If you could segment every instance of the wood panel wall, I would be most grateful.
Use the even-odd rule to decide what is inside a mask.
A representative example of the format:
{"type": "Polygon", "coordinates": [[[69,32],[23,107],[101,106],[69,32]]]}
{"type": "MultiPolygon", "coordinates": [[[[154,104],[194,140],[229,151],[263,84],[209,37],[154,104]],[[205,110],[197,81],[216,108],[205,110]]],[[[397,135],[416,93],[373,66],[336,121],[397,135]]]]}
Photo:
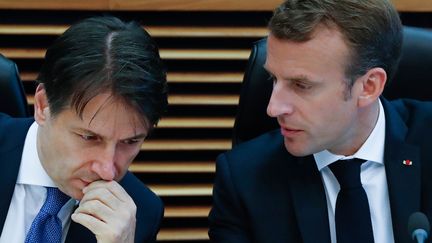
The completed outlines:
{"type": "MultiPolygon", "coordinates": [[[[253,0],[248,1],[242,0],[190,0],[186,1],[182,0],[130,0],[126,1],[122,0],[95,0],[91,1],[83,0],[64,0],[60,1],[50,0],[41,0],[37,1],[31,0],[0,0],[0,9],[17,9],[50,10],[91,10],[114,11],[118,10],[127,11],[214,11],[271,11],[283,0],[265,0],[267,1],[253,0]]],[[[430,12],[432,8],[432,2],[428,0],[391,0],[399,11],[410,12],[430,12]]]]}
{"type": "MultiPolygon", "coordinates": [[[[0,53],[15,61],[18,65],[30,105],[33,103],[34,81],[41,64],[46,49],[54,39],[75,21],[90,16],[110,14],[126,20],[137,20],[150,32],[160,46],[161,54],[169,70],[168,77],[170,92],[168,112],[161,121],[157,129],[144,144],[140,153],[130,168],[141,180],[152,188],[163,200],[166,206],[165,217],[158,239],[159,242],[208,242],[207,229],[207,217],[211,203],[211,191],[215,168],[214,162],[217,155],[231,148],[231,134],[243,73],[253,42],[265,36],[267,32],[265,26],[271,15],[271,10],[281,1],[277,0],[257,1],[229,0],[156,0],[141,1],[135,0],[124,1],[118,0],[66,0],[62,1],[50,0],[35,1],[31,0],[0,0],[0,53]]],[[[432,1],[393,0],[401,12],[404,23],[417,26],[432,27],[432,1]]]]}

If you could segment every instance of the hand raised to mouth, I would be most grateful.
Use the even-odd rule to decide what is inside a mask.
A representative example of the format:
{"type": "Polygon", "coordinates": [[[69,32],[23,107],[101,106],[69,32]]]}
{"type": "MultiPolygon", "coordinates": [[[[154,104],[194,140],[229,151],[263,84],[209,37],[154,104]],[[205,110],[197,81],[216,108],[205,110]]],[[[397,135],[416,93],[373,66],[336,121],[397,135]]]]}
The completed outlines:
{"type": "Polygon", "coordinates": [[[72,215],[72,220],[84,226],[94,233],[99,243],[113,243],[118,242],[133,243],[134,239],[136,222],[136,206],[133,200],[121,186],[115,181],[105,181],[102,180],[93,182],[83,189],[84,196],[80,202],[79,206],[72,215]]]}

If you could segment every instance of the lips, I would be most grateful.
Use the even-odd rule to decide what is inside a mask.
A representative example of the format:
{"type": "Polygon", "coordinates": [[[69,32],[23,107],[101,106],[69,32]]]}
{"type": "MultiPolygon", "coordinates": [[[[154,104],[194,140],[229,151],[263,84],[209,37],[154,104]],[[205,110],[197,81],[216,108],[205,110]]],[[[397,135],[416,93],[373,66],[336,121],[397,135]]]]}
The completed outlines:
{"type": "Polygon", "coordinates": [[[89,184],[93,182],[93,180],[89,181],[89,180],[80,179],[84,184],[85,187],[89,185],[89,184]]]}
{"type": "Polygon", "coordinates": [[[296,129],[285,127],[281,127],[281,134],[285,137],[292,137],[297,135],[303,131],[303,130],[296,129]]]}

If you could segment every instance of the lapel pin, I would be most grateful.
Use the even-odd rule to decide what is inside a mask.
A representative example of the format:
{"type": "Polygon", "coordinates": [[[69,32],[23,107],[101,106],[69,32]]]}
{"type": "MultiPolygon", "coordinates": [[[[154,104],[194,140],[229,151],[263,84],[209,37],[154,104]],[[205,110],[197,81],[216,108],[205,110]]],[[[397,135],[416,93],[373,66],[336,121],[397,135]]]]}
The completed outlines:
{"type": "Polygon", "coordinates": [[[407,166],[411,166],[412,165],[412,161],[410,160],[403,160],[403,164],[407,166]]]}

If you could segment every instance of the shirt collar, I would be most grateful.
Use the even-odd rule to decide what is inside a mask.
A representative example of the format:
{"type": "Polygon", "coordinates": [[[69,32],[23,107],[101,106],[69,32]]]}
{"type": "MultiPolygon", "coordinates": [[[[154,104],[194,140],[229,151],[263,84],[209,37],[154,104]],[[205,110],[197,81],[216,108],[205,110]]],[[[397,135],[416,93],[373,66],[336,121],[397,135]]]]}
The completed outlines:
{"type": "Polygon", "coordinates": [[[21,162],[18,176],[17,181],[18,184],[22,184],[35,185],[49,187],[57,187],[53,181],[48,175],[42,165],[38,155],[37,146],[37,139],[38,125],[35,121],[29,129],[25,140],[21,162]]]}
{"type": "Polygon", "coordinates": [[[382,104],[379,99],[379,116],[374,128],[369,136],[365,142],[360,148],[357,152],[352,155],[348,156],[334,154],[326,150],[313,154],[318,168],[319,170],[338,160],[344,159],[348,159],[357,158],[378,163],[380,164],[384,164],[384,153],[385,131],[385,112],[383,108],[382,104]]]}

